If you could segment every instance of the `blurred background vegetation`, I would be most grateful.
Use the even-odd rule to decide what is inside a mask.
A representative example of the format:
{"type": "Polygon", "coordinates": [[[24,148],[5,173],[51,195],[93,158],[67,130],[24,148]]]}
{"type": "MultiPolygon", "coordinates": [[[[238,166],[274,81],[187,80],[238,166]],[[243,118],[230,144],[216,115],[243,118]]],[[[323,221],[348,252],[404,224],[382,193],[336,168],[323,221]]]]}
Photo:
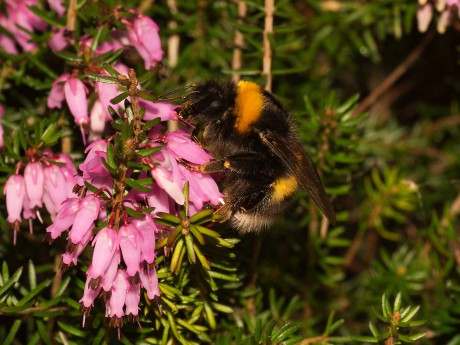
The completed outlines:
{"type": "MultiPolygon", "coordinates": [[[[304,192],[299,192],[289,208],[270,231],[243,236],[235,249],[234,266],[241,281],[223,286],[222,300],[234,310],[230,313],[215,312],[215,329],[198,336],[186,329],[182,329],[185,338],[198,343],[235,344],[277,343],[322,344],[353,342],[391,344],[414,341],[421,344],[460,344],[460,250],[458,214],[460,210],[460,116],[458,108],[460,97],[459,65],[460,29],[457,16],[444,34],[436,32],[437,12],[427,32],[418,33],[416,15],[419,4],[416,0],[342,1],[318,0],[275,1],[272,31],[266,28],[267,1],[231,1],[183,0],[151,1],[120,1],[125,8],[135,8],[157,21],[166,55],[162,65],[146,88],[159,94],[196,81],[212,78],[243,78],[268,86],[296,118],[299,136],[318,167],[338,215],[337,226],[327,228],[304,192]],[[398,327],[415,326],[404,334],[414,335],[412,339],[396,335],[399,291],[403,306],[421,307],[413,319],[427,322],[410,324],[402,322],[398,327]],[[264,53],[271,68],[264,72],[264,53]],[[388,312],[387,298],[396,307],[388,312]],[[268,40],[264,50],[264,31],[268,40]]],[[[29,277],[40,277],[49,283],[27,299],[49,313],[17,311],[0,317],[0,339],[6,339],[17,318],[26,320],[27,328],[13,343],[112,343],[117,342],[115,332],[93,327],[79,328],[81,320],[76,304],[82,291],[82,273],[75,270],[63,274],[70,287],[57,298],[50,298],[54,259],[63,249],[56,244],[51,247],[43,242],[44,232],[39,230],[32,236],[23,231],[17,248],[12,246],[11,232],[1,231],[0,260],[8,263],[9,274],[4,264],[0,284],[4,284],[20,266],[29,277]],[[53,328],[58,329],[53,338],[43,335],[53,328]]],[[[66,62],[46,49],[15,57],[1,55],[0,102],[10,108],[5,127],[19,117],[39,117],[45,113],[46,97],[54,77],[50,71],[60,74],[66,62]]],[[[113,0],[91,1],[79,1],[76,32],[92,35],[118,1],[113,0]]],[[[125,326],[121,341],[125,343],[160,343],[149,327],[125,326]]],[[[124,54],[125,64],[142,70],[143,64],[135,54],[124,54]]],[[[15,285],[19,295],[28,296],[34,285],[26,281],[15,285]]],[[[11,307],[19,297],[3,294],[0,305],[11,307]]],[[[224,234],[236,235],[231,229],[222,227],[224,234]]],[[[7,228],[5,220],[0,218],[2,230],[7,228]]]]}

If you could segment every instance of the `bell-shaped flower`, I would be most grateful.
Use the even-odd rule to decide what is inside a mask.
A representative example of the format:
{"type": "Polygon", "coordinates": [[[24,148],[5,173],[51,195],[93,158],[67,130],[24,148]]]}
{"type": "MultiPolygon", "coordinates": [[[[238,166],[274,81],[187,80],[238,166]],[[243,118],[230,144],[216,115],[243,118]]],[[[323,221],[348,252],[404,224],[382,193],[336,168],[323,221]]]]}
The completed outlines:
{"type": "Polygon", "coordinates": [[[151,300],[153,300],[156,296],[160,296],[160,292],[158,284],[158,278],[156,270],[153,268],[145,268],[147,269],[142,269],[139,271],[139,275],[142,287],[147,291],[147,297],[151,300]]]}
{"type": "Polygon", "coordinates": [[[117,232],[113,228],[109,227],[103,227],[98,233],[95,237],[93,241],[93,246],[94,248],[91,266],[88,270],[87,275],[93,279],[97,279],[101,277],[107,269],[110,264],[115,253],[118,247],[118,239],[117,232]]]}
{"type": "MultiPolygon", "coordinates": [[[[16,47],[15,41],[6,35],[4,34],[0,34],[0,49],[4,50],[5,52],[9,54],[16,55],[18,54],[18,51],[16,47]]],[[[1,21],[0,24],[1,26],[1,21]]]]}
{"type": "Polygon", "coordinates": [[[106,118],[106,112],[103,107],[101,102],[98,98],[98,100],[96,100],[90,112],[90,131],[93,136],[98,137],[100,138],[105,128],[106,118]]]}
{"type": "Polygon", "coordinates": [[[48,44],[51,49],[55,51],[61,51],[68,47],[70,42],[66,39],[65,34],[66,33],[65,29],[59,29],[53,33],[52,37],[48,40],[48,44]]]}
{"type": "Polygon", "coordinates": [[[146,261],[148,265],[153,263],[155,259],[155,254],[156,234],[158,231],[157,227],[155,223],[150,215],[146,215],[144,218],[131,220],[132,225],[135,227],[140,235],[140,262],[146,261]]]}
{"type": "Polygon", "coordinates": [[[170,157],[170,155],[164,149],[154,155],[151,160],[161,164],[154,167],[151,171],[152,176],[160,187],[168,193],[171,198],[178,204],[183,205],[185,200],[182,189],[184,185],[185,181],[179,171],[177,163],[174,157],[170,157]]]}
{"type": "Polygon", "coordinates": [[[66,251],[65,252],[62,256],[62,263],[65,265],[70,267],[73,263],[73,265],[77,265],[77,260],[79,256],[86,247],[88,243],[92,240],[93,236],[93,232],[88,232],[82,240],[78,244],[74,245],[73,244],[67,245],[66,251]]]}
{"type": "Polygon", "coordinates": [[[81,305],[80,310],[83,314],[83,325],[82,325],[84,328],[85,324],[86,316],[89,315],[91,309],[94,305],[95,300],[99,294],[101,289],[101,287],[96,288],[98,289],[92,289],[90,286],[90,282],[91,280],[88,276],[85,283],[85,286],[83,296],[79,301],[81,305]]]}
{"type": "Polygon", "coordinates": [[[8,179],[5,184],[3,192],[6,196],[6,206],[8,214],[7,221],[10,223],[21,222],[21,212],[23,207],[23,203],[26,191],[25,182],[23,176],[16,174],[12,174],[8,179]]]}
{"type": "Polygon", "coordinates": [[[140,242],[139,234],[137,230],[132,224],[126,224],[121,226],[118,232],[118,239],[120,247],[124,262],[127,268],[126,271],[129,277],[134,277],[139,270],[140,262],[140,257],[141,253],[140,242]]]}
{"type": "Polygon", "coordinates": [[[103,164],[102,162],[102,158],[107,159],[107,153],[106,155],[107,147],[107,140],[97,140],[86,147],[85,153],[87,154],[84,162],[80,164],[79,168],[83,173],[83,180],[90,180],[93,178],[110,176],[110,174],[103,164]]]}
{"type": "Polygon", "coordinates": [[[61,108],[62,106],[62,102],[63,102],[65,98],[64,89],[64,83],[69,79],[70,75],[71,74],[65,73],[57,78],[53,83],[51,89],[50,93],[47,100],[47,106],[50,108],[61,108]]]}
{"type": "Polygon", "coordinates": [[[64,84],[64,92],[66,101],[69,107],[70,111],[74,117],[75,123],[80,126],[89,123],[88,110],[88,102],[86,96],[87,90],[83,82],[79,79],[71,76],[64,84]]]}
{"type": "Polygon", "coordinates": [[[109,292],[111,289],[115,279],[117,273],[121,258],[120,251],[117,249],[114,254],[110,263],[102,276],[101,284],[104,291],[109,292]]]}
{"type": "Polygon", "coordinates": [[[194,164],[198,164],[199,165],[207,163],[211,160],[211,155],[206,152],[205,150],[190,139],[190,134],[189,134],[182,130],[176,130],[176,131],[167,133],[166,136],[167,150],[171,152],[178,159],[183,159],[194,164]]]}
{"type": "Polygon", "coordinates": [[[150,18],[140,14],[128,27],[128,35],[130,42],[135,48],[144,61],[145,67],[147,70],[153,67],[155,67],[158,62],[161,61],[164,53],[161,47],[161,41],[158,33],[159,29],[158,25],[150,18]]]}
{"type": "Polygon", "coordinates": [[[157,185],[159,184],[153,184],[152,188],[152,192],[146,195],[147,199],[148,206],[155,208],[152,214],[156,215],[157,212],[163,212],[170,213],[172,209],[170,204],[172,200],[166,192],[162,188],[157,185]]]}
{"type": "Polygon", "coordinates": [[[140,297],[140,284],[130,284],[127,291],[125,303],[126,307],[125,309],[125,313],[130,321],[133,322],[134,320],[138,321],[138,317],[140,297]]]}
{"type": "Polygon", "coordinates": [[[24,172],[24,177],[26,188],[27,195],[29,199],[31,209],[38,207],[42,207],[42,199],[44,187],[44,173],[42,165],[40,162],[29,162],[26,166],[24,172]]]}
{"type": "Polygon", "coordinates": [[[67,198],[68,194],[66,181],[63,173],[61,167],[53,164],[44,168],[44,187],[51,200],[54,204],[54,209],[58,211],[62,204],[67,198]]]}
{"type": "Polygon", "coordinates": [[[84,197],[81,201],[79,205],[79,209],[77,213],[72,227],[69,233],[69,237],[70,241],[74,244],[81,242],[88,232],[92,230],[94,226],[94,221],[98,218],[100,207],[100,202],[99,197],[93,194],[89,194],[84,197]]]}
{"type": "Polygon", "coordinates": [[[111,324],[116,327],[122,327],[122,318],[125,314],[123,308],[125,304],[127,291],[129,286],[128,278],[124,270],[118,269],[111,291],[111,296],[109,302],[108,317],[112,319],[119,319],[117,320],[111,320],[111,324]]]}
{"type": "Polygon", "coordinates": [[[64,0],[48,0],[48,3],[51,9],[52,9],[57,13],[59,17],[62,17],[66,10],[66,9],[63,4],[64,2],[64,0]]]}
{"type": "Polygon", "coordinates": [[[201,209],[203,207],[203,203],[208,201],[215,205],[219,204],[219,199],[223,197],[223,194],[219,192],[219,189],[214,179],[209,175],[203,174],[199,172],[189,170],[183,166],[179,166],[179,168],[184,177],[185,180],[189,181],[189,200],[194,204],[197,209],[201,209]]]}
{"type": "Polygon", "coordinates": [[[152,102],[144,100],[140,100],[139,105],[146,110],[145,111],[143,118],[144,121],[149,121],[160,117],[161,121],[176,120],[179,118],[175,110],[178,107],[170,103],[156,102],[152,102]]]}

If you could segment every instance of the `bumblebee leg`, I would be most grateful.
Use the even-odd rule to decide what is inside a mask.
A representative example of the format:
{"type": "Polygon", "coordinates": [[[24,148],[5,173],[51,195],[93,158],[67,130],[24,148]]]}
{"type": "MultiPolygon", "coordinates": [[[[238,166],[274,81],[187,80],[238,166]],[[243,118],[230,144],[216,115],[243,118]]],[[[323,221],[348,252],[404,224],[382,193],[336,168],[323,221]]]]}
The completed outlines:
{"type": "Polygon", "coordinates": [[[222,217],[217,221],[221,223],[222,223],[230,219],[233,215],[232,207],[230,204],[226,203],[217,209],[214,213],[214,214],[219,215],[222,217]]]}

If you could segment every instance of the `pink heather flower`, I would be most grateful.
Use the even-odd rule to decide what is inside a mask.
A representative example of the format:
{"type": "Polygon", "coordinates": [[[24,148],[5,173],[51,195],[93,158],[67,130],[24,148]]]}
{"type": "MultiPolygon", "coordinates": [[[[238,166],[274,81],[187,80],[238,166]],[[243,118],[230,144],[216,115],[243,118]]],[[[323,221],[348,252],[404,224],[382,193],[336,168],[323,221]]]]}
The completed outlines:
{"type": "Polygon", "coordinates": [[[83,82],[79,79],[74,77],[70,77],[64,84],[64,92],[66,101],[73,116],[76,124],[80,126],[89,123],[88,110],[88,103],[86,97],[87,90],[83,82]]]}
{"type": "Polygon", "coordinates": [[[107,41],[105,41],[97,47],[95,53],[94,51],[94,56],[98,56],[102,54],[106,53],[110,51],[115,52],[123,48],[123,46],[120,42],[116,41],[111,41],[113,42],[107,41]]]}
{"type": "Polygon", "coordinates": [[[126,303],[126,308],[125,313],[130,321],[138,320],[138,316],[140,297],[140,284],[131,284],[128,289],[127,291],[125,305],[126,303]]]}
{"type": "Polygon", "coordinates": [[[21,175],[15,174],[9,177],[5,184],[3,193],[6,195],[6,205],[8,213],[7,221],[10,223],[21,222],[21,212],[23,207],[23,203],[26,191],[25,183],[24,179],[21,175]]]}
{"type": "Polygon", "coordinates": [[[190,134],[189,134],[182,130],[175,130],[177,131],[167,133],[166,136],[167,150],[173,154],[176,158],[180,158],[185,160],[194,164],[201,165],[209,162],[212,157],[202,148],[190,139],[190,134]]]}
{"type": "Polygon", "coordinates": [[[57,13],[59,17],[62,17],[66,10],[66,9],[63,5],[64,0],[48,0],[49,5],[51,9],[52,9],[57,13]]]}
{"type": "Polygon", "coordinates": [[[142,286],[147,292],[147,297],[151,300],[153,300],[156,296],[160,296],[160,292],[158,284],[158,277],[155,269],[145,268],[147,269],[142,269],[139,271],[139,275],[141,282],[142,286]]]}
{"type": "Polygon", "coordinates": [[[100,206],[100,202],[99,197],[93,194],[89,194],[84,197],[81,201],[79,205],[79,209],[77,213],[72,227],[69,233],[69,238],[72,243],[75,244],[82,242],[82,238],[86,236],[88,232],[92,231],[94,225],[94,221],[98,218],[100,206]]]}
{"type": "Polygon", "coordinates": [[[103,158],[107,160],[107,156],[106,152],[107,148],[107,140],[96,140],[86,147],[85,153],[87,153],[87,156],[84,162],[80,164],[79,168],[83,173],[83,180],[90,182],[92,184],[98,188],[103,188],[105,187],[111,189],[112,187],[113,180],[110,174],[102,163],[103,158]]]}
{"type": "Polygon", "coordinates": [[[171,200],[167,193],[160,187],[159,188],[158,184],[154,184],[152,187],[152,193],[147,194],[147,202],[149,207],[155,207],[155,211],[154,209],[153,213],[155,216],[157,212],[163,212],[170,213],[171,211],[170,204],[171,200]]]}
{"type": "Polygon", "coordinates": [[[82,239],[78,244],[74,245],[68,245],[65,252],[62,255],[62,263],[67,266],[71,266],[72,264],[76,266],[77,265],[77,261],[79,256],[86,247],[90,240],[92,240],[93,236],[93,235],[92,231],[89,231],[82,239]]]}
{"type": "Polygon", "coordinates": [[[445,33],[445,32],[451,21],[451,18],[452,16],[449,10],[447,9],[442,12],[439,18],[437,25],[437,31],[441,34],[445,33]]]}
{"type": "Polygon", "coordinates": [[[143,100],[139,102],[141,107],[145,109],[145,113],[142,120],[148,121],[152,120],[156,118],[160,118],[162,122],[163,121],[173,120],[177,120],[177,113],[175,112],[176,106],[169,103],[155,102],[151,102],[143,100]]]}
{"type": "Polygon", "coordinates": [[[132,225],[135,227],[140,235],[140,258],[139,262],[147,262],[147,264],[153,264],[155,258],[155,254],[156,234],[158,231],[157,227],[155,223],[150,215],[146,215],[143,219],[135,219],[131,220],[132,225]]]}
{"type": "Polygon", "coordinates": [[[433,13],[432,5],[428,3],[426,4],[418,7],[417,14],[418,30],[421,32],[426,32],[432,19],[433,13]]]}
{"type": "Polygon", "coordinates": [[[101,288],[100,286],[96,289],[92,289],[90,286],[91,278],[87,277],[85,285],[83,297],[78,301],[82,304],[80,309],[83,314],[84,314],[83,319],[83,328],[85,325],[85,320],[87,315],[89,315],[91,309],[94,305],[94,300],[96,299],[100,292],[101,288]]]}
{"type": "Polygon", "coordinates": [[[108,266],[102,278],[102,288],[105,292],[109,292],[111,289],[115,279],[121,259],[120,251],[117,249],[114,254],[111,261],[108,266]]]}
{"type": "Polygon", "coordinates": [[[107,114],[106,116],[107,111],[105,111],[100,100],[98,99],[97,99],[94,104],[90,112],[90,130],[92,135],[100,138],[105,128],[105,124],[107,120],[107,114]]]}
{"type": "Polygon", "coordinates": [[[18,0],[16,1],[7,1],[6,9],[7,11],[7,22],[2,25],[8,30],[9,30],[24,51],[30,51],[36,48],[36,44],[31,42],[30,41],[30,34],[21,29],[22,28],[32,33],[36,29],[42,32],[46,27],[46,23],[39,17],[32,12],[28,7],[37,5],[37,0],[18,0]]]}
{"type": "Polygon", "coordinates": [[[44,184],[45,190],[50,197],[51,201],[54,205],[54,210],[59,210],[62,204],[68,197],[68,192],[65,177],[63,173],[63,169],[59,166],[55,165],[51,165],[44,168],[44,184]]]}
{"type": "Polygon", "coordinates": [[[52,86],[51,91],[48,97],[47,102],[47,106],[50,108],[60,108],[62,107],[62,103],[65,97],[64,92],[64,82],[65,82],[70,78],[70,74],[66,73],[57,78],[53,83],[52,86]]]}
{"type": "Polygon", "coordinates": [[[185,200],[183,193],[182,188],[185,182],[182,175],[179,170],[176,160],[167,153],[166,150],[162,150],[154,155],[153,161],[161,164],[156,166],[151,170],[151,174],[154,179],[159,186],[168,193],[171,198],[179,205],[183,205],[185,200]]]}
{"type": "Polygon", "coordinates": [[[26,166],[24,172],[24,176],[26,188],[27,195],[29,199],[31,209],[38,207],[42,207],[42,199],[44,187],[44,174],[42,164],[39,162],[29,162],[26,166]]]}
{"type": "Polygon", "coordinates": [[[161,48],[161,44],[158,32],[159,28],[153,20],[147,16],[139,15],[128,28],[128,35],[130,42],[135,48],[144,61],[145,67],[147,70],[155,66],[162,58],[164,53],[161,48]]]}
{"type": "MultiPolygon", "coordinates": [[[[114,318],[121,319],[125,315],[123,309],[126,300],[126,296],[129,284],[127,275],[124,270],[119,269],[117,272],[111,291],[111,296],[109,302],[109,306],[107,312],[107,316],[110,318],[114,318]]],[[[117,322],[113,325],[117,326],[121,326],[122,322],[117,322]]]]}
{"type": "Polygon", "coordinates": [[[111,262],[116,250],[119,246],[117,232],[113,228],[105,227],[100,230],[93,240],[93,244],[94,248],[93,254],[92,263],[87,273],[89,277],[93,279],[97,279],[102,277],[104,273],[107,269],[111,262]]]}
{"type": "Polygon", "coordinates": [[[80,198],[70,198],[65,200],[58,212],[54,220],[53,224],[47,227],[47,231],[50,235],[52,239],[56,239],[58,237],[73,224],[78,211],[80,208],[80,198]]]}
{"type": "MultiPolygon", "coordinates": [[[[18,51],[16,47],[15,41],[11,39],[11,38],[4,34],[0,34],[0,49],[3,49],[6,53],[16,55],[18,54],[18,51]]],[[[1,23],[0,21],[0,25],[2,25],[1,23]]]]}
{"type": "Polygon", "coordinates": [[[127,268],[126,271],[129,277],[134,277],[139,270],[141,251],[139,234],[137,230],[134,226],[130,224],[125,225],[121,226],[118,232],[118,239],[120,247],[124,262],[127,268]]]}
{"type": "Polygon", "coordinates": [[[198,172],[188,170],[185,166],[180,165],[179,168],[185,180],[189,181],[189,200],[194,204],[197,209],[201,209],[203,207],[203,203],[208,201],[215,205],[219,204],[219,199],[223,197],[223,194],[219,192],[218,186],[213,178],[209,175],[198,172]]]}
{"type": "Polygon", "coordinates": [[[31,207],[31,203],[26,191],[26,193],[23,203],[23,218],[26,219],[34,219],[36,218],[36,214],[34,209],[35,208],[31,207]]]}
{"type": "Polygon", "coordinates": [[[69,42],[67,40],[65,36],[65,29],[61,29],[55,32],[54,32],[52,37],[48,40],[48,44],[51,49],[56,51],[60,51],[63,50],[69,46],[69,42]]]}

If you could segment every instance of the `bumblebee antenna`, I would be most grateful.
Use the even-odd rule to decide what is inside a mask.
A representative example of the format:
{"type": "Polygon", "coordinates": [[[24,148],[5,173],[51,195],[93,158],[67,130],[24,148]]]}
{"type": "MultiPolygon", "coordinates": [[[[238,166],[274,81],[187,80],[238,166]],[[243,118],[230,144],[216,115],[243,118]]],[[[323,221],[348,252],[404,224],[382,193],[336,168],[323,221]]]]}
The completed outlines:
{"type": "Polygon", "coordinates": [[[184,98],[179,96],[178,97],[168,98],[168,96],[173,95],[179,92],[193,87],[197,85],[195,84],[190,84],[176,89],[163,94],[159,96],[158,95],[158,100],[162,101],[169,100],[167,101],[174,100],[184,98]]]}

